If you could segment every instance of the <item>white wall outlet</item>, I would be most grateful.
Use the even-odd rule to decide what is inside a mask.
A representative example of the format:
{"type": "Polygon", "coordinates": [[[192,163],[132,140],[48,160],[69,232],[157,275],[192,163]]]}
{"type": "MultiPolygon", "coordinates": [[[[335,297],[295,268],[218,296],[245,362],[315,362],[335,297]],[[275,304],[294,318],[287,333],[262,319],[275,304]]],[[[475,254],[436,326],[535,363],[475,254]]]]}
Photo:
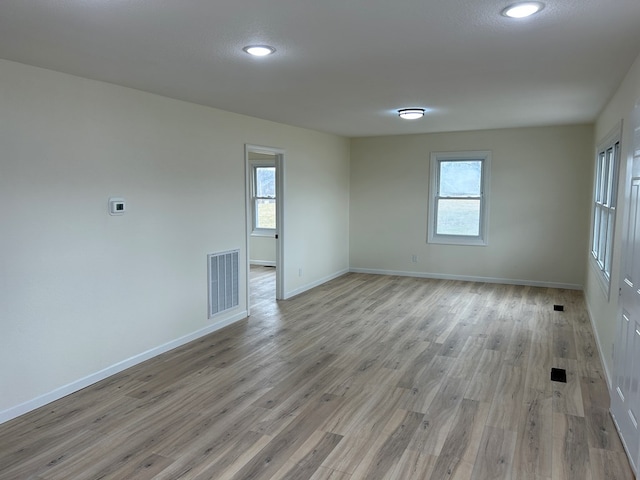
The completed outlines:
{"type": "Polygon", "coordinates": [[[299,277],[301,277],[303,276],[303,272],[302,268],[299,268],[299,273],[298,271],[299,277]]]}
{"type": "Polygon", "coordinates": [[[412,264],[413,263],[418,263],[418,258],[416,254],[412,254],[411,257],[412,264]]]}
{"type": "Polygon", "coordinates": [[[109,215],[123,215],[126,210],[126,204],[124,198],[119,198],[113,197],[109,199],[109,215]]]}

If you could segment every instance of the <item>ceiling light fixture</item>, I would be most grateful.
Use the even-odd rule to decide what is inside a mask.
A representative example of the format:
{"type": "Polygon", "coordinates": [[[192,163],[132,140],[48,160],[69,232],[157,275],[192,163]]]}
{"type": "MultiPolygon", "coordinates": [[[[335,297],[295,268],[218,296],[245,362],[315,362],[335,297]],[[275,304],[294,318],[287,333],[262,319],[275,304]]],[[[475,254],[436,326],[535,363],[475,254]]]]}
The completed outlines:
{"type": "Polygon", "coordinates": [[[275,48],[267,45],[250,45],[243,48],[243,51],[251,55],[260,57],[267,56],[273,54],[276,50],[275,48]]]}
{"type": "Polygon", "coordinates": [[[511,18],[523,18],[528,17],[534,14],[539,12],[543,9],[545,5],[540,2],[521,2],[509,6],[502,10],[502,15],[511,18]]]}
{"type": "Polygon", "coordinates": [[[408,120],[413,120],[418,119],[424,116],[425,110],[421,108],[411,108],[407,109],[402,109],[398,110],[399,117],[408,120]]]}

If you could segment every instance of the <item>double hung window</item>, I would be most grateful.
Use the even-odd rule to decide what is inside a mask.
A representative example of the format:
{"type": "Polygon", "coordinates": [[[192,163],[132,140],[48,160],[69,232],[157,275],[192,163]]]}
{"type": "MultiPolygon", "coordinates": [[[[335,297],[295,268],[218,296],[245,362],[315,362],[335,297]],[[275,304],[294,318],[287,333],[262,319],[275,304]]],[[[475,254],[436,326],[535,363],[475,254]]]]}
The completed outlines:
{"type": "Polygon", "coordinates": [[[276,225],[276,182],[275,173],[276,169],[274,165],[266,164],[252,164],[252,196],[253,218],[253,233],[258,234],[271,235],[275,233],[276,225]]]}
{"type": "Polygon", "coordinates": [[[428,235],[429,243],[473,245],[487,245],[488,207],[488,193],[490,162],[490,152],[486,151],[476,152],[437,152],[431,154],[431,172],[428,235]]]}
{"type": "Polygon", "coordinates": [[[613,237],[615,225],[617,191],[620,149],[620,129],[618,128],[603,141],[597,150],[595,180],[594,184],[592,233],[591,238],[591,251],[592,261],[599,274],[601,282],[607,294],[609,293],[613,247],[613,237]]]}

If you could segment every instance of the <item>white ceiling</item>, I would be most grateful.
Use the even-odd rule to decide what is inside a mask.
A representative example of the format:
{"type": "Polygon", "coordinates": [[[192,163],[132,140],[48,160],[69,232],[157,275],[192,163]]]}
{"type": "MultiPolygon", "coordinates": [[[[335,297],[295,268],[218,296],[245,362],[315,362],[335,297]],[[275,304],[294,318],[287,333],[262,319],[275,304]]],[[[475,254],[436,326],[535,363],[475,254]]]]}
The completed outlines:
{"type": "Polygon", "coordinates": [[[522,20],[507,19],[499,13],[511,1],[507,0],[0,0],[0,58],[6,59],[109,82],[256,117],[348,136],[364,136],[592,122],[640,52],[640,0],[546,0],[546,8],[535,17],[522,20]],[[262,42],[278,48],[274,57],[255,59],[242,52],[243,45],[262,42]],[[394,111],[405,106],[432,109],[425,118],[412,122],[400,120],[394,111]]]}

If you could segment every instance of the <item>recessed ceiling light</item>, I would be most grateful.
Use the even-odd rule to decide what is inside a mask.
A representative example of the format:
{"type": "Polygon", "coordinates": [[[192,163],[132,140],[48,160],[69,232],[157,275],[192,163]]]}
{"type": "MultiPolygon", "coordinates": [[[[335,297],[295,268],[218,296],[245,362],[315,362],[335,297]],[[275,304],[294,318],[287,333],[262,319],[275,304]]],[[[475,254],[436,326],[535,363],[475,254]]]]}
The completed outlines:
{"type": "Polygon", "coordinates": [[[540,2],[522,2],[520,3],[513,4],[507,7],[502,11],[502,15],[507,17],[514,18],[524,18],[532,15],[539,12],[544,8],[544,4],[540,2]]]}
{"type": "Polygon", "coordinates": [[[409,120],[413,120],[418,119],[424,116],[425,110],[421,108],[410,108],[408,109],[402,109],[398,110],[399,117],[405,119],[409,120]]]}
{"type": "Polygon", "coordinates": [[[267,45],[250,45],[243,48],[245,52],[253,56],[259,56],[257,57],[267,56],[273,54],[276,50],[275,48],[267,45]]]}

